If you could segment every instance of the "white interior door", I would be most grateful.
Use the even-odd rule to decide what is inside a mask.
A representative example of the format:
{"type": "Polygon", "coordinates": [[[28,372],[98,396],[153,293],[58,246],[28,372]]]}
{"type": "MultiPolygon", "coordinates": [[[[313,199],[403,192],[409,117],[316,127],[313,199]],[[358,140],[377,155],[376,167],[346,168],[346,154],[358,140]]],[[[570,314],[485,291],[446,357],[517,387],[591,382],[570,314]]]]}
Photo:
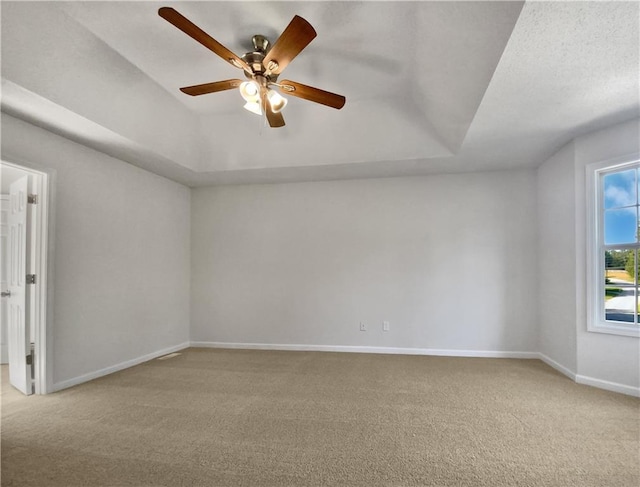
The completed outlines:
{"type": "Polygon", "coordinates": [[[10,295],[6,298],[8,306],[8,338],[10,383],[24,394],[32,394],[31,366],[27,364],[27,357],[30,353],[30,343],[29,328],[27,320],[26,297],[27,241],[27,218],[28,176],[24,176],[10,186],[9,212],[8,216],[9,242],[9,279],[8,288],[10,295]]]}
{"type": "MultiPolygon", "coordinates": [[[[8,266],[9,262],[8,239],[8,225],[9,195],[0,195],[0,290],[4,292],[8,291],[8,266]]],[[[0,299],[0,363],[4,364],[8,364],[8,305],[5,299],[0,299]]]]}

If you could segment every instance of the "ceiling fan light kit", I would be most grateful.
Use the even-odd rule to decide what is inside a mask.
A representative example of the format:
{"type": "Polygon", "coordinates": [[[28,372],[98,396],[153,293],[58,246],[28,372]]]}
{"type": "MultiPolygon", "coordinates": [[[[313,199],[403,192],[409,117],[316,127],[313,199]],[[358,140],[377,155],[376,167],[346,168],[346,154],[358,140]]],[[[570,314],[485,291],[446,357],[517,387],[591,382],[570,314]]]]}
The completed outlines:
{"type": "Polygon", "coordinates": [[[276,113],[280,112],[287,104],[289,101],[274,90],[269,90],[267,96],[267,100],[270,105],[272,110],[276,113]]]}
{"type": "Polygon", "coordinates": [[[256,82],[249,81],[245,81],[240,84],[239,88],[241,96],[248,102],[259,102],[259,87],[256,82]]]}
{"type": "Polygon", "coordinates": [[[263,35],[254,35],[252,39],[254,50],[239,57],[229,50],[171,7],[161,7],[158,12],[160,16],[235,67],[243,70],[248,81],[233,79],[179,88],[182,92],[191,96],[195,96],[238,88],[242,97],[246,101],[244,108],[258,115],[265,114],[270,127],[283,127],[285,123],[281,112],[287,104],[287,100],[272,87],[277,87],[286,94],[341,110],[347,99],[343,96],[289,80],[277,82],[278,77],[286,67],[317,35],[314,29],[305,19],[296,15],[278,38],[273,45],[263,35]]]}

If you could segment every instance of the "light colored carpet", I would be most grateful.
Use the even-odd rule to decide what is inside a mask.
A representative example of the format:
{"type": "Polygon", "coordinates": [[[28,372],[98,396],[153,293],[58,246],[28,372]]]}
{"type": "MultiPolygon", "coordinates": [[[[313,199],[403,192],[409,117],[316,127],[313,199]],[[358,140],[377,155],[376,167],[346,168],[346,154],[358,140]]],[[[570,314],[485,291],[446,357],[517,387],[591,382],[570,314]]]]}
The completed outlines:
{"type": "Polygon", "coordinates": [[[640,485],[639,446],[640,399],[578,385],[537,360],[486,359],[337,353],[189,349],[173,359],[155,360],[56,394],[21,398],[2,385],[2,486],[11,486],[387,486],[578,486],[635,487],[640,485]]]}

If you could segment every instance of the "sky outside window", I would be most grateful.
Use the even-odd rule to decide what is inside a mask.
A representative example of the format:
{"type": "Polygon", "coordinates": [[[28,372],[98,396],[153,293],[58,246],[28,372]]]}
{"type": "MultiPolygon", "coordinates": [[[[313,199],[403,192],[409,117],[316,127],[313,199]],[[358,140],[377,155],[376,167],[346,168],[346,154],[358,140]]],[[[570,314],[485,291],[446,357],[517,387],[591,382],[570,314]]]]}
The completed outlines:
{"type": "Polygon", "coordinates": [[[640,183],[640,167],[629,170],[608,174],[603,177],[604,215],[604,239],[606,245],[617,244],[632,244],[637,242],[638,236],[638,187],[640,183]]]}

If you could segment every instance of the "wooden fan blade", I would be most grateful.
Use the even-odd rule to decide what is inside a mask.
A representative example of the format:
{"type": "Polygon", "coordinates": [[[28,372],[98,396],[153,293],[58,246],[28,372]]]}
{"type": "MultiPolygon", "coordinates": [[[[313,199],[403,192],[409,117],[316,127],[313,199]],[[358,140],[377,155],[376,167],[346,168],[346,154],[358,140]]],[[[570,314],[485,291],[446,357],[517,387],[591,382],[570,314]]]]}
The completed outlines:
{"type": "Polygon", "coordinates": [[[336,94],[289,80],[283,80],[278,83],[285,94],[300,98],[321,104],[337,109],[341,109],[347,100],[344,96],[336,94]]]}
{"type": "Polygon", "coordinates": [[[313,27],[304,19],[296,15],[285,29],[269,51],[263,61],[264,67],[273,74],[280,74],[285,68],[317,35],[313,27]],[[278,66],[269,70],[269,64],[273,60],[278,66]]]}
{"type": "Polygon", "coordinates": [[[193,96],[195,96],[227,90],[239,87],[243,80],[235,79],[227,80],[203,84],[180,88],[183,93],[193,96]]]}
{"type": "Polygon", "coordinates": [[[204,46],[234,66],[243,69],[248,72],[252,72],[247,63],[231,51],[221,44],[174,9],[169,7],[163,7],[159,9],[158,14],[163,18],[204,46]]]}
{"type": "Polygon", "coordinates": [[[283,116],[281,112],[275,113],[271,110],[267,103],[266,117],[269,123],[270,127],[275,128],[281,127],[285,126],[285,122],[283,116]]]}
{"type": "Polygon", "coordinates": [[[283,116],[281,112],[274,112],[267,98],[267,88],[262,86],[260,92],[261,96],[262,108],[266,115],[266,117],[269,123],[270,127],[274,128],[283,127],[285,124],[283,116]]]}

